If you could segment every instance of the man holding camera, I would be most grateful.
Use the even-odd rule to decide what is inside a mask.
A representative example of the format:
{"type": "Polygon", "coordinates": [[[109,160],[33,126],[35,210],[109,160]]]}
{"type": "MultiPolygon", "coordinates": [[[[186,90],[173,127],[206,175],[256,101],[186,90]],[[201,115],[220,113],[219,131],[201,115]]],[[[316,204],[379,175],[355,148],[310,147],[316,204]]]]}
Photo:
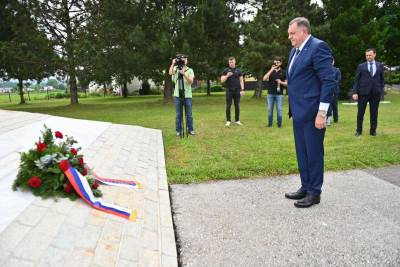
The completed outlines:
{"type": "Polygon", "coordinates": [[[188,60],[187,56],[183,55],[177,55],[177,57],[171,61],[172,63],[169,69],[169,73],[172,77],[172,81],[175,83],[175,87],[173,95],[175,99],[176,117],[176,136],[183,136],[182,121],[183,116],[182,114],[184,105],[186,116],[187,130],[190,135],[195,135],[193,126],[192,107],[192,91],[191,86],[194,80],[194,74],[193,70],[187,66],[188,60]]]}
{"type": "Polygon", "coordinates": [[[224,69],[221,78],[221,83],[226,83],[226,122],[225,126],[229,127],[231,123],[231,113],[230,111],[232,103],[232,98],[235,106],[235,125],[242,125],[239,119],[240,111],[239,103],[240,101],[240,97],[244,95],[244,83],[243,76],[240,69],[236,67],[236,61],[234,57],[229,57],[228,61],[229,67],[224,69]]]}
{"type": "Polygon", "coordinates": [[[281,68],[282,63],[281,58],[276,56],[274,60],[274,63],[269,71],[263,76],[263,81],[268,81],[268,94],[267,98],[268,116],[268,127],[272,127],[273,119],[273,111],[275,103],[277,107],[277,122],[278,128],[282,128],[282,110],[283,88],[280,86],[287,86],[286,77],[285,72],[281,68]]]}

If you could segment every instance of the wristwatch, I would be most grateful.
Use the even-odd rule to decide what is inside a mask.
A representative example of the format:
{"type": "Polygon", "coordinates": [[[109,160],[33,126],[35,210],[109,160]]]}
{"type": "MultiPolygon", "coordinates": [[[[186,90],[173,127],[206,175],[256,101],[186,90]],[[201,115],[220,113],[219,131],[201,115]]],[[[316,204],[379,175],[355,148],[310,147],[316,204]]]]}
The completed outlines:
{"type": "Polygon", "coordinates": [[[326,118],[327,114],[327,111],[321,110],[319,110],[318,113],[318,115],[322,117],[322,118],[326,118]]]}

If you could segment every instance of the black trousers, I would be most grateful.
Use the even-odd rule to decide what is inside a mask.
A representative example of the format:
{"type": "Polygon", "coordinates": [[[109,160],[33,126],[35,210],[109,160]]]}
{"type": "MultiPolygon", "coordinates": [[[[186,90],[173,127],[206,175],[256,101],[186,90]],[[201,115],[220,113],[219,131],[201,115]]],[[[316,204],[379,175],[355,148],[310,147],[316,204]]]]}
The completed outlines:
{"type": "Polygon", "coordinates": [[[334,94],[332,104],[332,110],[333,114],[334,122],[338,122],[338,94],[334,94]]]}
{"type": "Polygon", "coordinates": [[[231,91],[228,89],[227,88],[226,95],[226,119],[227,121],[231,121],[231,111],[232,99],[233,99],[235,107],[235,121],[239,121],[240,109],[240,91],[231,91]]]}
{"type": "Polygon", "coordinates": [[[332,98],[328,111],[327,116],[332,116],[333,113],[333,118],[334,122],[338,122],[338,94],[333,94],[332,98]]]}
{"type": "Polygon", "coordinates": [[[378,109],[381,96],[381,94],[372,94],[372,93],[368,95],[359,95],[358,102],[357,126],[357,132],[362,133],[364,115],[367,104],[369,101],[370,115],[370,133],[375,133],[377,128],[378,109]]]}

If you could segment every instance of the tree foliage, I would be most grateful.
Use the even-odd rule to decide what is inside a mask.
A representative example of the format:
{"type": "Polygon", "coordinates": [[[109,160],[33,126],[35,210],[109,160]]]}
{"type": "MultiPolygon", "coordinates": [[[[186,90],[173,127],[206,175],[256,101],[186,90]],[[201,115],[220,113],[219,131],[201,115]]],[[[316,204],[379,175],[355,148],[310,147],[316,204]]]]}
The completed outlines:
{"type": "MultiPolygon", "coordinates": [[[[351,87],[356,66],[364,60],[364,52],[367,47],[377,48],[378,59],[390,65],[397,65],[400,58],[400,5],[398,0],[323,0],[320,6],[313,1],[280,0],[167,0],[163,1],[131,0],[0,0],[0,76],[21,79],[41,79],[53,73],[55,69],[69,77],[72,104],[78,103],[77,92],[77,78],[84,87],[94,80],[99,84],[110,84],[115,80],[124,88],[123,95],[127,96],[126,84],[136,77],[143,81],[150,79],[157,84],[164,84],[164,100],[172,99],[172,84],[168,71],[171,61],[178,52],[188,54],[189,63],[195,72],[196,79],[207,80],[217,80],[229,56],[237,56],[240,68],[260,80],[270,66],[275,55],[282,57],[285,63],[291,47],[287,37],[287,28],[290,20],[298,16],[305,16],[311,20],[312,34],[328,42],[333,50],[337,65],[342,71],[341,93],[344,97],[351,87]]],[[[261,82],[255,93],[256,98],[261,96],[261,82]]]]}
{"type": "Polygon", "coordinates": [[[4,20],[1,27],[1,31],[0,50],[3,73],[3,77],[7,79],[17,79],[21,105],[25,102],[23,88],[23,82],[30,79],[40,80],[53,74],[56,68],[57,57],[53,50],[52,44],[42,32],[38,31],[36,23],[32,18],[26,3],[20,1],[12,0],[3,2],[2,9],[4,20]]]}
{"type": "Polygon", "coordinates": [[[245,71],[258,79],[259,85],[257,90],[255,90],[255,97],[261,97],[261,81],[263,76],[272,64],[274,56],[279,56],[283,58],[283,62],[287,61],[287,56],[290,50],[290,43],[287,38],[287,32],[288,24],[293,17],[303,16],[308,17],[313,23],[316,26],[322,23],[320,19],[321,15],[321,8],[316,4],[309,1],[273,0],[265,0],[261,1],[252,1],[254,6],[257,10],[254,20],[243,24],[244,41],[242,51],[243,63],[245,71]]]}
{"type": "Polygon", "coordinates": [[[64,63],[58,67],[69,76],[69,80],[71,100],[71,104],[78,104],[78,96],[76,76],[78,67],[82,64],[81,58],[77,57],[77,50],[81,45],[82,39],[78,38],[84,35],[82,33],[86,30],[87,22],[93,14],[88,7],[98,4],[95,0],[28,0],[29,7],[32,11],[40,29],[48,36],[50,40],[56,44],[55,49],[64,63]]]}

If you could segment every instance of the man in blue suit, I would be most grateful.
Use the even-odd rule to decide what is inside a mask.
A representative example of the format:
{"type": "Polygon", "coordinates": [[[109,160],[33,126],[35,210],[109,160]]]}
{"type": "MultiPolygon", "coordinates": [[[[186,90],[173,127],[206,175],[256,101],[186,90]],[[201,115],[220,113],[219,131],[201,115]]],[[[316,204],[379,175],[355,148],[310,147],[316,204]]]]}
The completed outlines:
{"type": "Polygon", "coordinates": [[[309,207],[320,202],[320,195],[323,182],[324,166],[324,149],[323,145],[326,126],[326,115],[335,88],[337,84],[334,78],[334,74],[332,64],[333,57],[332,52],[328,45],[323,41],[311,36],[311,28],[308,19],[301,17],[293,19],[289,24],[288,33],[288,38],[291,42],[293,48],[290,53],[287,72],[287,77],[289,96],[289,102],[293,123],[296,152],[301,181],[301,187],[296,192],[284,194],[286,198],[298,200],[293,204],[297,207],[302,208],[309,207]]]}
{"type": "Polygon", "coordinates": [[[335,77],[334,77],[337,83],[337,85],[335,89],[334,94],[331,101],[327,116],[328,116],[327,121],[327,125],[329,126],[331,122],[331,118],[333,114],[333,116],[334,122],[337,123],[338,121],[338,99],[340,91],[339,87],[339,83],[341,80],[341,73],[340,69],[335,67],[334,64],[335,63],[333,59],[332,65],[334,72],[335,77]]]}
{"type": "Polygon", "coordinates": [[[365,110],[368,101],[370,105],[370,135],[376,136],[377,121],[379,102],[384,89],[384,68],[382,63],[375,61],[376,53],[375,49],[371,48],[366,50],[366,56],[367,62],[360,64],[357,69],[353,89],[353,99],[358,101],[357,127],[355,135],[359,137],[362,133],[362,128],[365,110]]]}

